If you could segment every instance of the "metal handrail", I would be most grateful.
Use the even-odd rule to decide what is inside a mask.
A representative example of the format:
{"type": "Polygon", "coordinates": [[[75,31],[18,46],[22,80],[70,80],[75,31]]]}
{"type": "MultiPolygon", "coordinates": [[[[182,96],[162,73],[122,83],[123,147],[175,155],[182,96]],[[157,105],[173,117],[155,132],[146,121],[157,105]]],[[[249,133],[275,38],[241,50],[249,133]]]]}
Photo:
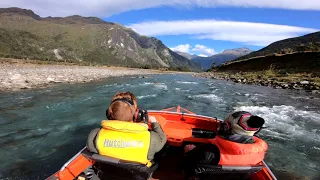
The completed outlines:
{"type": "Polygon", "coordinates": [[[212,117],[201,115],[193,114],[189,114],[178,112],[165,111],[161,110],[148,110],[149,114],[150,112],[153,113],[165,113],[170,114],[185,115],[183,116],[187,115],[193,117],[197,117],[204,118],[212,120],[224,121],[219,119],[218,119],[214,117],[212,117]]]}
{"type": "Polygon", "coordinates": [[[273,173],[265,162],[264,159],[262,162],[267,169],[267,170],[273,179],[273,180],[277,180],[277,179],[273,173]]]}

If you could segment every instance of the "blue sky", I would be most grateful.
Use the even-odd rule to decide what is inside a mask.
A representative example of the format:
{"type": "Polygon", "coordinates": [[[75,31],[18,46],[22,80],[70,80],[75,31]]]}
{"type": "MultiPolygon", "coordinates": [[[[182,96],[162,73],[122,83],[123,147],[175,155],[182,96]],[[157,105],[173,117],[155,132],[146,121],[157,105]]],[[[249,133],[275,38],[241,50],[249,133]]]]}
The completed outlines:
{"type": "Polygon", "coordinates": [[[209,56],[220,52],[226,49],[242,47],[247,47],[254,50],[258,50],[271,43],[282,39],[299,36],[320,30],[320,3],[316,0],[235,0],[134,0],[136,1],[128,0],[61,0],[33,1],[26,3],[22,0],[0,0],[0,7],[9,7],[14,6],[24,8],[31,9],[41,16],[65,16],[77,14],[84,16],[97,16],[107,21],[116,22],[131,28],[141,34],[156,37],[163,41],[163,43],[174,50],[205,56],[209,56]]]}
{"type": "MultiPolygon", "coordinates": [[[[159,21],[191,20],[213,19],[222,20],[248,22],[265,23],[303,27],[309,28],[320,29],[320,11],[310,10],[296,10],[276,9],[254,8],[239,8],[235,7],[229,8],[185,8],[163,7],[159,7],[157,8],[152,8],[140,10],[135,10],[118,14],[103,19],[107,21],[116,22],[129,26],[138,22],[159,21]]],[[[229,49],[243,47],[247,47],[254,50],[260,49],[265,46],[258,45],[260,46],[239,42],[220,40],[198,39],[188,35],[156,35],[156,37],[160,39],[169,47],[175,47],[182,44],[188,44],[193,47],[197,44],[203,45],[209,48],[213,48],[218,53],[225,49],[229,49]]],[[[310,32],[302,32],[293,35],[302,35],[310,32]]],[[[189,50],[189,53],[196,53],[198,52],[193,52],[189,50]]]]}

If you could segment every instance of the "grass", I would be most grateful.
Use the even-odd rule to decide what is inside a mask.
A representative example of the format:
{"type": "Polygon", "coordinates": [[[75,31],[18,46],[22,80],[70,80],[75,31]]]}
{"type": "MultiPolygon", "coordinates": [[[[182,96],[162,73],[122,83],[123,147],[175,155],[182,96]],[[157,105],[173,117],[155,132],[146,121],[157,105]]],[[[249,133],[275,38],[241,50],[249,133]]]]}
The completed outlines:
{"type": "Polygon", "coordinates": [[[86,66],[89,64],[83,63],[76,63],[61,61],[47,61],[39,60],[25,59],[21,59],[5,58],[1,58],[0,56],[0,64],[3,63],[15,64],[17,63],[26,64],[30,64],[47,65],[81,65],[86,66]]]}
{"type": "Polygon", "coordinates": [[[86,62],[75,62],[55,61],[45,61],[39,60],[23,59],[5,58],[1,58],[0,56],[0,67],[2,63],[3,64],[26,64],[45,65],[55,65],[82,66],[93,66],[107,68],[115,68],[134,69],[150,69],[151,71],[155,71],[169,73],[174,73],[179,72],[184,73],[191,72],[190,70],[186,69],[184,68],[186,67],[168,68],[161,68],[163,67],[156,68],[152,68],[148,66],[134,67],[123,66],[105,65],[90,64],[86,62]]]}
{"type": "Polygon", "coordinates": [[[275,42],[264,48],[258,51],[253,52],[247,55],[241,57],[236,60],[264,57],[269,56],[279,56],[298,53],[315,52],[320,52],[320,32],[316,32],[314,33],[313,33],[298,37],[294,38],[285,39],[280,41],[275,42]]]}
{"type": "Polygon", "coordinates": [[[267,76],[276,76],[277,72],[276,73],[275,68],[273,64],[271,64],[268,70],[264,71],[264,74],[267,76]]]}
{"type": "MultiPolygon", "coordinates": [[[[298,83],[302,81],[308,81],[318,87],[320,87],[320,72],[318,71],[307,70],[304,68],[305,72],[296,71],[291,71],[287,69],[277,69],[275,65],[274,64],[270,64],[268,68],[266,70],[250,71],[230,70],[221,70],[217,69],[213,70],[216,76],[233,78],[238,79],[245,79],[252,82],[257,81],[272,81],[280,83],[298,83]]],[[[301,66],[308,66],[308,64],[310,68],[310,64],[304,63],[306,62],[301,62],[301,66]]]]}
{"type": "Polygon", "coordinates": [[[223,72],[227,71],[231,71],[235,73],[238,72],[259,72],[259,73],[263,72],[264,75],[271,76],[276,76],[290,74],[304,73],[313,74],[313,76],[320,77],[320,52],[306,52],[302,53],[297,53],[278,56],[259,57],[259,58],[252,59],[240,61],[236,61],[227,65],[223,65],[214,69],[217,71],[223,72]]]}
{"type": "Polygon", "coordinates": [[[237,73],[227,72],[217,72],[218,75],[226,76],[231,77],[242,79],[245,79],[253,81],[256,80],[261,80],[265,81],[272,80],[279,82],[288,83],[295,83],[303,81],[308,81],[318,86],[320,86],[320,77],[315,75],[314,73],[283,73],[280,71],[276,70],[271,67],[270,69],[264,71],[252,72],[241,72],[237,73]]]}

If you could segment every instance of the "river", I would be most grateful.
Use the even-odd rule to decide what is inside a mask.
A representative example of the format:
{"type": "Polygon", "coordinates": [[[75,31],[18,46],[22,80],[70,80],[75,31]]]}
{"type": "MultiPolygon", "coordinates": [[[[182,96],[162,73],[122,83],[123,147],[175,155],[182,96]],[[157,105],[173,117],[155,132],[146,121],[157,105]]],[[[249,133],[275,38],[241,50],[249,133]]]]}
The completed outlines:
{"type": "Polygon", "coordinates": [[[283,173],[290,174],[295,177],[304,177],[308,179],[315,179],[320,178],[318,170],[320,169],[320,95],[314,95],[310,93],[288,90],[276,89],[266,87],[236,84],[224,81],[216,80],[195,78],[190,75],[151,75],[146,78],[128,77],[107,79],[103,81],[84,84],[62,84],[58,86],[43,89],[4,93],[0,94],[0,179],[43,179],[56,171],[70,158],[85,145],[87,134],[94,128],[99,127],[100,120],[105,119],[105,110],[109,103],[112,96],[118,91],[132,91],[137,97],[140,108],[158,110],[179,105],[199,114],[218,117],[222,119],[233,110],[246,110],[261,116],[266,120],[266,128],[261,131],[260,135],[270,145],[265,161],[279,176],[283,173]]]}

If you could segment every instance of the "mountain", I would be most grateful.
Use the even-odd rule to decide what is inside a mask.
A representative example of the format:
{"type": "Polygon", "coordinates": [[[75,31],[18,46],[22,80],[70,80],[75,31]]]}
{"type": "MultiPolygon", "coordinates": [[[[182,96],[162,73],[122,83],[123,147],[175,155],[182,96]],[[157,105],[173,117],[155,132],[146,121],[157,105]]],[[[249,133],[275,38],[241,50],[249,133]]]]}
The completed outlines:
{"type": "Polygon", "coordinates": [[[209,69],[212,65],[214,62],[216,66],[217,66],[225,62],[233,60],[239,57],[250,53],[253,51],[247,48],[239,48],[235,49],[225,50],[223,52],[209,57],[197,57],[192,59],[193,62],[198,63],[199,63],[204,70],[205,70],[209,69]]]}
{"type": "Polygon", "coordinates": [[[287,39],[275,42],[264,48],[258,51],[253,52],[247,55],[241,57],[233,61],[227,62],[223,64],[215,70],[228,71],[243,71],[241,72],[250,71],[278,70],[283,73],[312,73],[316,76],[320,76],[319,70],[320,68],[320,32],[316,32],[309,34],[294,38],[287,39]]]}
{"type": "Polygon", "coordinates": [[[225,50],[220,54],[232,54],[236,56],[239,56],[240,57],[248,54],[252,52],[254,52],[248,48],[244,48],[246,47],[242,48],[238,48],[234,49],[225,50]]]}
{"type": "Polygon", "coordinates": [[[176,53],[190,60],[195,59],[193,58],[201,57],[194,54],[193,55],[191,54],[186,53],[178,51],[175,51],[176,53]]]}
{"type": "Polygon", "coordinates": [[[319,52],[320,50],[320,32],[316,32],[314,33],[308,34],[303,36],[292,38],[287,39],[275,42],[262,49],[258,51],[253,52],[247,55],[241,57],[235,60],[240,60],[258,57],[265,56],[271,56],[275,54],[281,54],[281,55],[294,53],[307,52],[319,52]]]}
{"type": "Polygon", "coordinates": [[[35,14],[33,11],[19,8],[0,8],[0,56],[5,57],[43,60],[48,61],[60,61],[85,64],[98,65],[108,65],[132,67],[155,68],[164,68],[176,70],[196,70],[200,69],[199,65],[180,55],[172,51],[159,40],[153,37],[142,36],[130,29],[119,24],[107,22],[95,17],[84,17],[76,15],[65,17],[49,17],[43,18],[35,14]]]}

